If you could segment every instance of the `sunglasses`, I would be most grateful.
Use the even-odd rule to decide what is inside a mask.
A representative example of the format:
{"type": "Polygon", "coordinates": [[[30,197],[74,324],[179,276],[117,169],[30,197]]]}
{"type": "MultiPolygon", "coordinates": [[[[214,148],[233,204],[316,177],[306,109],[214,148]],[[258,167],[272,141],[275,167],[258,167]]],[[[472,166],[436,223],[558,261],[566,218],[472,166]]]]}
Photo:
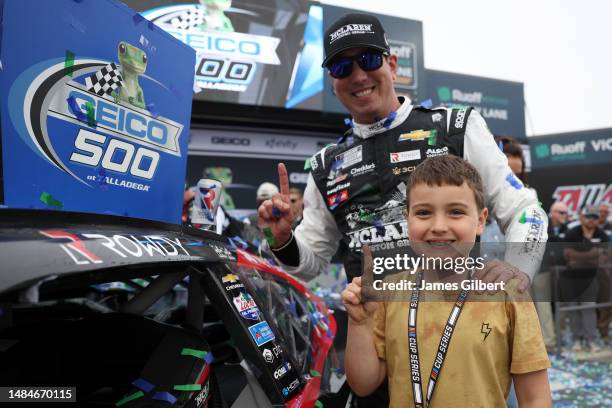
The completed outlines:
{"type": "Polygon", "coordinates": [[[589,220],[597,220],[599,217],[599,215],[595,214],[585,214],[584,217],[589,220]]]}
{"type": "Polygon", "coordinates": [[[367,72],[377,70],[382,66],[383,60],[383,53],[378,51],[366,51],[362,53],[351,57],[344,57],[336,59],[330,62],[327,67],[331,76],[336,79],[340,79],[345,78],[351,75],[353,68],[353,62],[357,62],[358,65],[362,70],[367,72]]]}

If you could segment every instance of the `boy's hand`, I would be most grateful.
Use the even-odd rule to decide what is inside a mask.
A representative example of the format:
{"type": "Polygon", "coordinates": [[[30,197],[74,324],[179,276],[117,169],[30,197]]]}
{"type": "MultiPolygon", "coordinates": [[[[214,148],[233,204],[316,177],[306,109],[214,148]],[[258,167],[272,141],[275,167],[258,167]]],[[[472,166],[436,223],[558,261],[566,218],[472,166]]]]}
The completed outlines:
{"type": "Polygon", "coordinates": [[[291,238],[292,226],[294,216],[291,208],[290,201],[289,184],[287,170],[283,163],[279,163],[278,168],[280,192],[274,195],[272,199],[266,200],[261,204],[258,210],[258,225],[264,232],[271,248],[278,248],[284,245],[291,238]]]}
{"type": "Polygon", "coordinates": [[[366,244],[362,249],[364,257],[364,269],[363,276],[354,278],[353,280],[342,293],[341,297],[347,311],[350,321],[355,324],[360,325],[368,323],[373,316],[378,306],[378,302],[369,301],[370,297],[367,292],[370,289],[368,285],[372,285],[373,275],[372,256],[369,248],[366,244]],[[363,277],[363,286],[362,284],[363,277]]]}
{"type": "MultiPolygon", "coordinates": [[[[479,270],[474,274],[473,278],[488,283],[506,282],[506,283],[512,279],[518,279],[520,283],[517,288],[519,293],[523,293],[529,288],[530,282],[528,275],[509,263],[495,259],[485,264],[484,268],[479,270]]],[[[496,291],[488,291],[489,294],[493,295],[496,291]]],[[[482,295],[483,291],[476,291],[478,293],[482,295]]]]}

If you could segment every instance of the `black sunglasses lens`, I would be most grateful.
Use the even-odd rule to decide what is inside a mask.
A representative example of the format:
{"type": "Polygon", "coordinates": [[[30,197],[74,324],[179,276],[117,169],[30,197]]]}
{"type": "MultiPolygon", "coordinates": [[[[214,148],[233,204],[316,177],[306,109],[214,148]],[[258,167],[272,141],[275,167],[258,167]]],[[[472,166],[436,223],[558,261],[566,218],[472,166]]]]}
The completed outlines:
{"type": "Polygon", "coordinates": [[[366,52],[360,56],[357,60],[358,64],[362,70],[367,71],[371,71],[379,69],[382,65],[383,58],[381,53],[366,52]]]}
{"type": "Polygon", "coordinates": [[[347,77],[351,74],[353,62],[352,59],[342,59],[334,62],[329,65],[328,68],[331,76],[338,79],[347,77]]]}

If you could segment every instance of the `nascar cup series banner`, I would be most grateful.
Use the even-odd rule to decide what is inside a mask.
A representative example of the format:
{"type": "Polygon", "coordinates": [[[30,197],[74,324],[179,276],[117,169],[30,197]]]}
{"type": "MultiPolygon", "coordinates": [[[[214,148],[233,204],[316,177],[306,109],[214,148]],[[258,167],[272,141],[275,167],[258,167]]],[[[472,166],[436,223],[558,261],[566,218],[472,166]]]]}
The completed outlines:
{"type": "Polygon", "coordinates": [[[493,134],[500,136],[512,136],[525,144],[527,141],[525,131],[524,88],[522,83],[501,80],[433,70],[427,70],[428,93],[432,100],[434,106],[473,106],[484,118],[493,134]]]}
{"type": "Polygon", "coordinates": [[[612,128],[606,129],[541,136],[530,138],[530,144],[532,163],[532,171],[529,176],[529,183],[536,188],[540,199],[547,210],[554,201],[561,201],[566,203],[570,212],[576,214],[586,205],[595,205],[604,202],[612,206],[612,128]]]}
{"type": "Polygon", "coordinates": [[[194,51],[158,28],[118,1],[28,0],[8,0],[0,3],[3,9],[1,48],[2,75],[0,81],[4,204],[9,207],[46,208],[124,215],[180,224],[193,84],[194,51]]]}

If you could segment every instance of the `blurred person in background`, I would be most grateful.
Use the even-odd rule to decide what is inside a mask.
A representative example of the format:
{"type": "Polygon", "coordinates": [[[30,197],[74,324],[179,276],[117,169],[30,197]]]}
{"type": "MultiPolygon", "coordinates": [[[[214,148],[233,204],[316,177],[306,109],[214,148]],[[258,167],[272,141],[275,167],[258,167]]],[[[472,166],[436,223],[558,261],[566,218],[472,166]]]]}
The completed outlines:
{"type": "MultiPolygon", "coordinates": [[[[565,300],[569,300],[568,305],[586,305],[593,306],[598,295],[598,286],[597,271],[602,262],[603,251],[600,246],[594,245],[608,242],[608,236],[598,227],[599,211],[596,206],[585,206],[582,210],[580,216],[580,225],[568,230],[565,236],[566,243],[572,243],[571,247],[564,248],[564,257],[569,268],[561,274],[560,281],[561,296],[565,300]]],[[[571,351],[579,352],[586,348],[593,352],[597,352],[602,349],[595,343],[597,336],[597,323],[596,308],[587,309],[569,312],[570,327],[573,335],[574,343],[571,351]]]]}
{"type": "MultiPolygon", "coordinates": [[[[258,188],[256,192],[256,208],[259,208],[264,201],[269,200],[275,195],[279,193],[279,188],[274,184],[270,182],[263,182],[258,188]]],[[[251,225],[256,226],[258,225],[258,215],[256,211],[254,214],[249,215],[247,219],[251,225]]]]}
{"type": "Polygon", "coordinates": [[[609,219],[609,204],[604,202],[599,203],[599,212],[598,227],[604,231],[608,236],[610,238],[612,238],[612,224],[609,219]]]}
{"type": "MultiPolygon", "coordinates": [[[[612,259],[610,258],[611,252],[609,245],[607,249],[608,255],[606,266],[598,269],[598,278],[599,290],[597,300],[598,303],[607,303],[612,301],[612,267],[609,266],[612,259]]],[[[609,327],[612,322],[612,307],[607,307],[598,309],[598,318],[597,325],[602,339],[607,343],[612,342],[612,338],[609,333],[609,327]]],[[[598,227],[606,233],[610,242],[612,239],[612,224],[609,220],[609,204],[602,202],[599,205],[599,212],[598,227]]]]}
{"type": "Polygon", "coordinates": [[[294,230],[302,220],[303,216],[303,194],[302,190],[296,187],[289,188],[289,196],[292,210],[294,215],[293,228],[294,230]]]}

